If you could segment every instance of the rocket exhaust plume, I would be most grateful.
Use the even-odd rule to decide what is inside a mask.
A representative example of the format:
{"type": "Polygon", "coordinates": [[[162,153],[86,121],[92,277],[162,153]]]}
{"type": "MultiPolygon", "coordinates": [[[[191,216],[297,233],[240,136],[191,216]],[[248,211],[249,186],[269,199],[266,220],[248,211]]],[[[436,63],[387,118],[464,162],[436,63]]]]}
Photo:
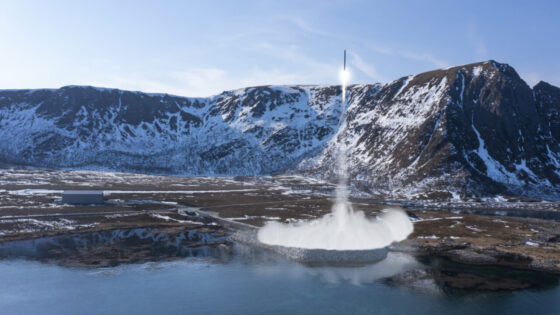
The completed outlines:
{"type": "MultiPolygon", "coordinates": [[[[348,150],[343,143],[338,151],[336,168],[339,180],[336,190],[336,200],[332,207],[331,213],[317,219],[297,224],[284,224],[277,222],[269,222],[258,231],[258,240],[266,244],[309,249],[344,250],[364,250],[382,248],[387,246],[394,242],[406,239],[413,230],[413,226],[405,212],[401,208],[393,207],[384,209],[377,218],[366,217],[364,212],[354,210],[351,203],[348,199],[347,182],[347,172],[348,150]]],[[[348,74],[346,67],[346,51],[344,51],[344,61],[341,73],[343,108],[347,108],[345,97],[348,74]]]]}
{"type": "Polygon", "coordinates": [[[346,69],[346,50],[344,50],[344,55],[343,68],[340,75],[340,79],[342,84],[342,102],[345,103],[346,95],[346,86],[349,78],[349,74],[347,70],[346,69]]]}

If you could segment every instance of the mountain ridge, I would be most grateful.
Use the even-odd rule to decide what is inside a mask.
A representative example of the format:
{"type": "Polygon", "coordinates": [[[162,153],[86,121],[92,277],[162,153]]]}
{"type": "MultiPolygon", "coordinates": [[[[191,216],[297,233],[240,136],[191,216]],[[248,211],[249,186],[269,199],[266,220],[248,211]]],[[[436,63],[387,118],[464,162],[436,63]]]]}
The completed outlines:
{"type": "Polygon", "coordinates": [[[190,98],[158,93],[147,93],[84,86],[68,86],[56,89],[20,90],[0,90],[0,159],[3,163],[56,168],[87,168],[187,175],[265,175],[285,173],[299,173],[332,181],[337,170],[336,157],[340,147],[347,147],[349,175],[355,187],[373,194],[419,198],[446,198],[504,194],[557,198],[560,181],[560,115],[560,89],[542,81],[530,88],[511,66],[491,60],[411,75],[383,84],[360,84],[348,86],[348,104],[340,102],[341,87],[336,85],[307,85],[259,86],[238,89],[203,98],[190,98]]]}

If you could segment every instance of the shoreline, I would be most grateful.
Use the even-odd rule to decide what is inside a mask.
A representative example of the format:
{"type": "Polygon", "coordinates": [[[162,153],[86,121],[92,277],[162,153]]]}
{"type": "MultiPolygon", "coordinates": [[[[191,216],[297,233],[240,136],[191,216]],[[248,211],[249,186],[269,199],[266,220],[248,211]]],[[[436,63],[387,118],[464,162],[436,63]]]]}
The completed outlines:
{"type": "MultiPolygon", "coordinates": [[[[237,230],[256,229],[271,220],[296,224],[323,216],[331,211],[334,186],[300,177],[283,176],[262,178],[191,178],[119,173],[90,172],[86,171],[0,170],[5,185],[0,190],[0,242],[85,233],[96,233],[107,230],[149,228],[162,229],[209,230],[232,234],[237,230]],[[60,202],[61,192],[66,189],[106,190],[104,205],[69,205],[60,202]]],[[[414,201],[413,204],[397,204],[405,209],[414,226],[414,231],[405,241],[391,245],[390,250],[440,257],[474,265],[495,265],[560,274],[560,221],[535,217],[544,212],[555,213],[560,207],[560,203],[553,202],[532,204],[515,202],[509,203],[465,203],[462,211],[456,204],[447,210],[446,203],[433,201],[414,201]],[[504,207],[527,216],[503,216],[504,207]]],[[[396,203],[364,198],[352,198],[353,208],[371,218],[378,216],[384,208],[394,207],[396,203]]]]}
{"type": "MultiPolygon", "coordinates": [[[[171,219],[174,214],[187,210],[197,215],[188,217],[190,222],[152,222],[146,223],[142,218],[146,213],[130,215],[131,219],[139,216],[140,221],[121,222],[117,224],[105,225],[98,225],[93,227],[70,230],[54,230],[22,234],[0,236],[0,248],[14,242],[27,241],[37,241],[45,238],[60,237],[68,237],[106,232],[118,230],[127,230],[150,229],[171,234],[193,231],[212,232],[217,232],[228,238],[230,242],[237,242],[283,255],[263,244],[257,245],[254,241],[247,241],[246,237],[242,238],[235,236],[244,231],[255,231],[260,227],[223,218],[199,209],[185,207],[176,210],[159,211],[159,213],[168,214],[171,219]]],[[[423,239],[424,242],[420,242],[416,239],[409,239],[391,244],[387,249],[392,252],[401,252],[417,256],[428,256],[434,258],[443,258],[453,262],[468,265],[506,267],[515,269],[548,273],[552,275],[560,275],[560,264],[545,260],[541,261],[540,264],[535,264],[535,259],[529,255],[517,254],[485,248],[472,248],[471,244],[463,242],[433,242],[437,239],[423,239]]],[[[77,264],[87,267],[94,267],[99,264],[90,264],[83,262],[77,264]]],[[[138,257],[138,261],[142,261],[142,257],[138,257]]],[[[57,264],[56,260],[51,262],[57,264]]],[[[110,248],[110,243],[106,246],[110,248]]]]}

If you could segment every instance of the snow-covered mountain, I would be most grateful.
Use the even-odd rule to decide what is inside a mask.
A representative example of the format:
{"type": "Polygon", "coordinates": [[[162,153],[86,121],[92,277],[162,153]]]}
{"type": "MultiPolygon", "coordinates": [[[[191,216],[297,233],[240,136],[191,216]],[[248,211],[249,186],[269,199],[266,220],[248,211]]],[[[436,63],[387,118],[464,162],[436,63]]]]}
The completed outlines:
{"type": "Polygon", "coordinates": [[[89,168],[189,175],[261,175],[293,172],[331,180],[337,167],[336,158],[340,148],[345,148],[347,165],[355,187],[368,192],[434,198],[480,195],[510,194],[558,198],[560,188],[560,89],[543,82],[531,89],[510,66],[490,61],[428,72],[403,78],[386,84],[353,85],[348,88],[348,105],[341,104],[341,86],[261,86],[230,91],[208,98],[187,98],[167,95],[73,86],[52,90],[0,90],[0,162],[54,168],[89,168]]]}
{"type": "Polygon", "coordinates": [[[256,87],[229,91],[210,98],[190,98],[88,87],[69,86],[56,90],[25,90],[0,92],[0,139],[1,159],[6,162],[47,167],[99,168],[116,170],[198,175],[259,175],[285,171],[310,154],[316,154],[337,131],[342,110],[339,87],[256,87]]]}
{"type": "Polygon", "coordinates": [[[560,125],[560,89],[542,82],[531,89],[510,66],[490,61],[428,72],[403,78],[378,87],[375,92],[365,96],[358,90],[352,89],[346,121],[332,140],[328,142],[324,153],[301,163],[301,170],[317,175],[325,174],[334,169],[337,149],[346,145],[350,168],[356,185],[365,190],[431,198],[509,193],[517,195],[544,196],[557,199],[560,186],[560,154],[559,147],[560,125]]]}

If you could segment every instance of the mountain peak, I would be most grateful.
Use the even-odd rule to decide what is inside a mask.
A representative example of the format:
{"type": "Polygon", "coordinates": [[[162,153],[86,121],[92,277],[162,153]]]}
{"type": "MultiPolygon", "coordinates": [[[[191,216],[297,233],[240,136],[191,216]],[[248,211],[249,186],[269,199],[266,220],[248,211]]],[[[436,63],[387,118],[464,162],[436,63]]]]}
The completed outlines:
{"type": "Polygon", "coordinates": [[[532,91],[509,65],[491,60],[431,71],[405,77],[386,84],[349,85],[347,104],[341,102],[341,85],[310,85],[258,86],[229,91],[207,98],[190,98],[85,86],[66,86],[56,90],[20,90],[0,91],[0,162],[55,168],[101,168],[109,170],[190,175],[265,175],[281,173],[302,173],[325,179],[333,179],[337,170],[336,155],[341,147],[348,148],[348,163],[353,183],[367,191],[417,198],[428,191],[451,197],[450,192],[463,196],[511,193],[526,195],[558,194],[560,172],[560,89],[540,81],[532,91]]]}
{"type": "Polygon", "coordinates": [[[545,89],[560,90],[560,88],[553,85],[547,82],[541,80],[532,88],[535,89],[545,89]]]}

